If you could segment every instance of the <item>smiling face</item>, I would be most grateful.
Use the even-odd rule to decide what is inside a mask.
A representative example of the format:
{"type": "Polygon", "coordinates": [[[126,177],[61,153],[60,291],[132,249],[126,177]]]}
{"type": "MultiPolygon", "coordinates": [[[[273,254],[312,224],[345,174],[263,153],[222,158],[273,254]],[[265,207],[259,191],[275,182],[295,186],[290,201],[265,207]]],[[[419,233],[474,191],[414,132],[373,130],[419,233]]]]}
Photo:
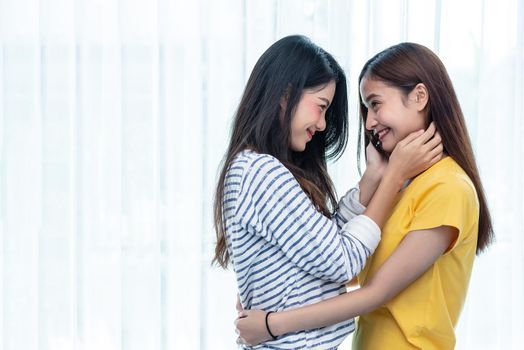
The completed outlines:
{"type": "Polygon", "coordinates": [[[427,127],[426,112],[425,108],[428,100],[427,90],[423,84],[418,84],[407,96],[398,88],[388,85],[380,80],[364,77],[361,82],[360,87],[360,93],[362,97],[362,103],[367,107],[367,117],[365,127],[374,134],[378,134],[379,139],[385,152],[391,153],[399,141],[403,139],[411,133],[427,127]]]}
{"type": "Polygon", "coordinates": [[[313,138],[316,132],[325,130],[326,124],[325,115],[334,97],[336,86],[335,80],[327,84],[316,88],[309,89],[305,89],[296,108],[291,120],[291,124],[290,147],[293,151],[300,152],[304,151],[308,142],[313,138]]]}

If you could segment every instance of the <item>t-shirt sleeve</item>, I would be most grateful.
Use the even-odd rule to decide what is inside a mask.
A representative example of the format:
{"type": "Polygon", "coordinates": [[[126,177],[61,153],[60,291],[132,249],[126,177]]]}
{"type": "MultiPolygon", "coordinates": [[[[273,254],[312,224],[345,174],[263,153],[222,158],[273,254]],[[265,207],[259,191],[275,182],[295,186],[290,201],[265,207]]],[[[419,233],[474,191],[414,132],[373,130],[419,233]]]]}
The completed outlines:
{"type": "Polygon", "coordinates": [[[289,170],[275,158],[267,155],[262,155],[247,165],[242,179],[235,214],[240,224],[246,231],[259,236],[271,244],[278,246],[291,262],[304,271],[324,280],[344,282],[352,278],[362,270],[369,255],[373,253],[380,239],[380,229],[372,220],[363,215],[357,216],[338,229],[336,223],[318,211],[289,170]]]}
{"type": "Polygon", "coordinates": [[[419,195],[418,199],[414,199],[412,204],[413,218],[410,224],[408,231],[412,231],[435,228],[442,226],[451,226],[458,230],[458,238],[450,248],[450,250],[465,238],[464,233],[469,231],[470,227],[476,223],[474,219],[478,217],[478,202],[475,189],[470,182],[464,179],[453,179],[452,181],[435,183],[423,193],[419,195]]]}

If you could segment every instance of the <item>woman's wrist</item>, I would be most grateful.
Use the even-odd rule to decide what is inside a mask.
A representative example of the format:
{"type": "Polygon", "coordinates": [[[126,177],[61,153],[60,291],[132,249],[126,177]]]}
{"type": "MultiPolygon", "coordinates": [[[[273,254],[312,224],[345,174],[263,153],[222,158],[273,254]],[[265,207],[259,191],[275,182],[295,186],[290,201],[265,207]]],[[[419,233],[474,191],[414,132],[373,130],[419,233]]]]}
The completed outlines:
{"type": "Polygon", "coordinates": [[[273,312],[269,315],[268,316],[268,326],[273,336],[278,337],[289,332],[290,331],[286,329],[286,322],[282,322],[286,312],[284,311],[280,311],[282,312],[273,312]]]}
{"type": "Polygon", "coordinates": [[[402,176],[401,172],[397,171],[394,169],[388,167],[385,172],[381,183],[388,186],[392,186],[395,191],[399,191],[403,188],[404,183],[407,179],[402,176]]]}
{"type": "Polygon", "coordinates": [[[269,323],[269,319],[271,315],[275,313],[274,311],[270,311],[266,313],[265,318],[265,322],[266,330],[269,335],[272,339],[272,340],[276,340],[277,339],[277,335],[273,332],[269,323]]]}
{"type": "Polygon", "coordinates": [[[373,167],[367,167],[365,171],[364,170],[363,178],[366,178],[370,183],[374,183],[378,184],[383,176],[385,171],[377,169],[373,167]]]}
{"type": "Polygon", "coordinates": [[[379,185],[383,175],[375,171],[371,168],[367,168],[364,173],[359,183],[359,201],[363,206],[367,206],[379,185]]]}

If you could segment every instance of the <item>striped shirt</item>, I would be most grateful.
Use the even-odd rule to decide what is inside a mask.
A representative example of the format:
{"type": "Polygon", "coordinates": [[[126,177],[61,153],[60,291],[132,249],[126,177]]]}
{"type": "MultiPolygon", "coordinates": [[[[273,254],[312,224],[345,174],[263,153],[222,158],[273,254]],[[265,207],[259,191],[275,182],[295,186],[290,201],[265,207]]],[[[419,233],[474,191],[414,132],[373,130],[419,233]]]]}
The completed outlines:
{"type": "MultiPolygon", "coordinates": [[[[223,212],[229,253],[236,276],[241,302],[245,309],[259,309],[269,311],[282,311],[317,302],[346,292],[344,283],[356,276],[363,268],[368,257],[373,253],[380,239],[380,229],[371,219],[361,214],[365,208],[358,202],[358,189],[352,189],[341,199],[337,213],[330,219],[319,212],[289,170],[274,157],[245,150],[237,155],[227,171],[224,192],[223,212]]],[[[335,349],[354,328],[354,320],[349,320],[332,326],[286,334],[276,340],[257,345],[253,349],[335,349]]]]}

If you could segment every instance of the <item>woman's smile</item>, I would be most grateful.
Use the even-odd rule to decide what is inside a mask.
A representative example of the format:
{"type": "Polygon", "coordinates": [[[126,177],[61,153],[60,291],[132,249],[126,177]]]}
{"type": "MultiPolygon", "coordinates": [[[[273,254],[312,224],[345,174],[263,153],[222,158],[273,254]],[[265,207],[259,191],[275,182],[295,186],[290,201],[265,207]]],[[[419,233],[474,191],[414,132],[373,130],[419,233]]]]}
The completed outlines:
{"type": "Polygon", "coordinates": [[[383,140],[388,133],[389,133],[391,129],[389,128],[384,128],[377,132],[378,137],[381,142],[383,142],[383,140]]]}

